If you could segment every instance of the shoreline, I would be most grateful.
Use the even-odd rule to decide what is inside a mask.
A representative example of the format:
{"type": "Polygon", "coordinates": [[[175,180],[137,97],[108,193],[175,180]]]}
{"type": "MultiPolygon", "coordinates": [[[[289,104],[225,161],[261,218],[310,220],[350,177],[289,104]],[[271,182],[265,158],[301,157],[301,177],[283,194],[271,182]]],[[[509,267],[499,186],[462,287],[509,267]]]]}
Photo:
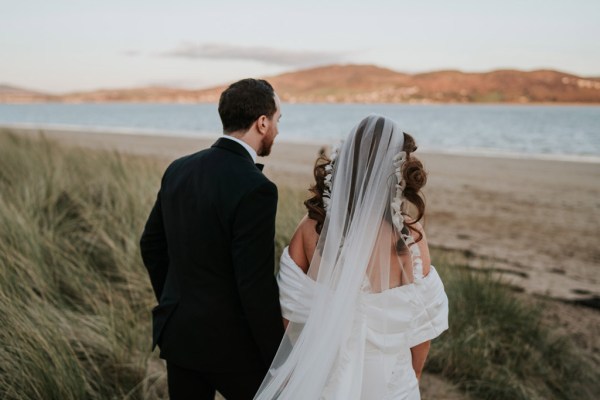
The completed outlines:
{"type": "MultiPolygon", "coordinates": [[[[43,124],[18,123],[14,124],[0,124],[0,130],[19,130],[37,132],[69,132],[81,134],[87,134],[91,133],[98,134],[128,135],[136,137],[142,137],[146,136],[167,138],[209,140],[216,140],[223,135],[219,133],[183,131],[170,131],[157,129],[106,127],[92,127],[63,124],[43,124]]],[[[559,153],[533,153],[509,151],[490,148],[456,148],[445,150],[440,149],[426,150],[419,150],[420,154],[443,155],[451,155],[469,157],[476,157],[531,160],[541,160],[565,162],[600,164],[600,155],[595,155],[559,153]]],[[[277,142],[292,145],[319,146],[331,146],[335,142],[322,140],[306,140],[282,137],[277,139],[277,142]]]]}

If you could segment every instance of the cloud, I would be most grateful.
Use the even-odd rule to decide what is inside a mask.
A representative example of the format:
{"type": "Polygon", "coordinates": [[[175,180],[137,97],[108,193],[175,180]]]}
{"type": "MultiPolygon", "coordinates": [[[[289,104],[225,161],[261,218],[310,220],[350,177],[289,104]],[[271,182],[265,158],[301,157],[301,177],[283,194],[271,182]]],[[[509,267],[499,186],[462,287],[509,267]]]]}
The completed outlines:
{"type": "Polygon", "coordinates": [[[130,57],[136,57],[141,55],[142,54],[140,51],[136,50],[126,50],[121,53],[124,55],[130,57]]]}
{"type": "Polygon", "coordinates": [[[215,85],[215,83],[208,80],[202,79],[195,79],[191,78],[189,79],[170,79],[148,80],[141,81],[140,84],[142,86],[156,86],[161,87],[176,88],[189,89],[194,88],[198,89],[207,87],[211,87],[215,85]]]}
{"type": "Polygon", "coordinates": [[[338,62],[348,55],[348,52],[288,50],[257,46],[240,46],[225,44],[199,44],[185,43],[173,50],[162,53],[163,56],[193,59],[215,59],[219,60],[224,59],[249,60],[283,66],[305,66],[338,62]]]}

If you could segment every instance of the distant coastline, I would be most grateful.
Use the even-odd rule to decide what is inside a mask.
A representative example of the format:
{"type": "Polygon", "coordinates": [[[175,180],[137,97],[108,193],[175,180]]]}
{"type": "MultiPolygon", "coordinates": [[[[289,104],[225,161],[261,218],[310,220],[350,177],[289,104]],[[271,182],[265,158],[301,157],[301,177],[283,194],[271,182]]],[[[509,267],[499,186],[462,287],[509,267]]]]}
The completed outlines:
{"type": "MultiPolygon", "coordinates": [[[[520,71],[507,69],[476,73],[456,71],[436,71],[424,73],[408,74],[372,65],[331,65],[292,72],[265,78],[271,82],[283,101],[290,103],[310,103],[413,104],[600,104],[600,77],[583,77],[564,72],[551,70],[520,71]]],[[[104,89],[61,94],[50,94],[0,83],[0,104],[56,103],[108,103],[112,102],[133,103],[178,103],[189,104],[217,102],[224,85],[203,89],[187,89],[153,86],[149,87],[104,89]]]]}

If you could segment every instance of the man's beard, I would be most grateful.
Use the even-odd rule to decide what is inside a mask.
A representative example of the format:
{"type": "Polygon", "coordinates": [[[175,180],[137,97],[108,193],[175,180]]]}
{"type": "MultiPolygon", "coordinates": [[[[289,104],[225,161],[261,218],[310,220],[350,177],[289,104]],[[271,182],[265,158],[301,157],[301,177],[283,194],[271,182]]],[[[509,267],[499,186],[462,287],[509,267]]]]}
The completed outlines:
{"type": "Polygon", "coordinates": [[[274,142],[274,138],[270,136],[265,135],[262,140],[261,143],[261,147],[258,152],[257,155],[261,157],[265,157],[269,155],[271,151],[272,146],[274,142]]]}

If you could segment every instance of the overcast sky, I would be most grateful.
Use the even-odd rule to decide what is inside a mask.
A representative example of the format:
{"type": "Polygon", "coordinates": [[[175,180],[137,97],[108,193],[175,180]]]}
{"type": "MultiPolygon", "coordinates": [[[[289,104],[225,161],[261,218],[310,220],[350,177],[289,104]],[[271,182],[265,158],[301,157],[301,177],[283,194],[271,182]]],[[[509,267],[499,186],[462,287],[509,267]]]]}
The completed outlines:
{"type": "Polygon", "coordinates": [[[249,76],[266,76],[311,66],[335,63],[370,63],[405,72],[419,72],[443,69],[459,69],[465,71],[485,71],[501,68],[535,69],[551,68],[586,76],[600,76],[600,0],[542,1],[486,0],[470,1],[398,0],[340,1],[334,0],[260,1],[148,0],[0,0],[0,83],[52,92],[159,85],[195,88],[211,86],[249,76]]]}

